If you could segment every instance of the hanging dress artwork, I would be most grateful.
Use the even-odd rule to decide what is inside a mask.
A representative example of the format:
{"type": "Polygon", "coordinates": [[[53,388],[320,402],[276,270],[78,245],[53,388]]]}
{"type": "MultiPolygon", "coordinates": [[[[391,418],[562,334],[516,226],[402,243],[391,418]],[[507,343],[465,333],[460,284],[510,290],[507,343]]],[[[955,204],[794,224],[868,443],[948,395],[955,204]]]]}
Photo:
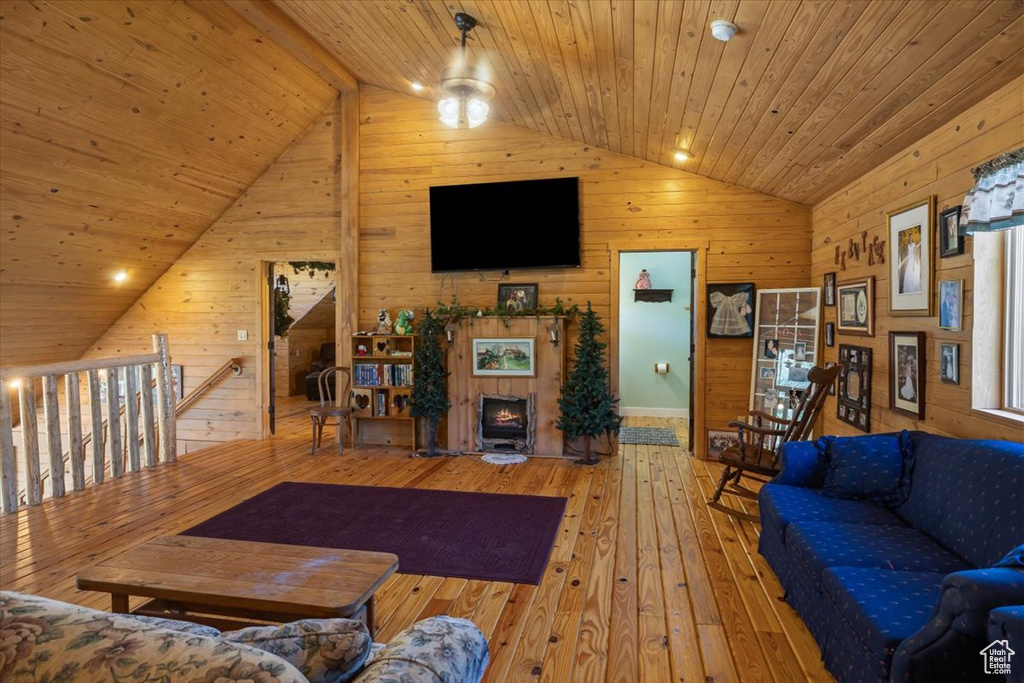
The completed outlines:
{"type": "Polygon", "coordinates": [[[708,285],[712,290],[709,295],[709,304],[713,311],[711,315],[708,331],[709,336],[726,337],[748,337],[752,335],[751,319],[753,311],[751,305],[752,287],[748,290],[744,289],[730,293],[721,286],[715,285],[708,285]]]}

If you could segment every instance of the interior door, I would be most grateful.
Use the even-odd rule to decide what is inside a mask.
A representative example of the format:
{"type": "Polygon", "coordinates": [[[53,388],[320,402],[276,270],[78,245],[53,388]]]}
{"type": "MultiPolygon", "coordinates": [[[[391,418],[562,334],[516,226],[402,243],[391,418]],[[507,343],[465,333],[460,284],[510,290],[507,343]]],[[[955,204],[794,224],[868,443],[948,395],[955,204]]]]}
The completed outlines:
{"type": "Polygon", "coordinates": [[[267,263],[267,282],[270,305],[268,319],[268,341],[267,345],[269,358],[268,369],[268,380],[269,394],[267,407],[270,433],[274,435],[276,430],[275,417],[275,403],[276,399],[275,372],[276,301],[276,284],[274,276],[274,263],[267,263]]]}

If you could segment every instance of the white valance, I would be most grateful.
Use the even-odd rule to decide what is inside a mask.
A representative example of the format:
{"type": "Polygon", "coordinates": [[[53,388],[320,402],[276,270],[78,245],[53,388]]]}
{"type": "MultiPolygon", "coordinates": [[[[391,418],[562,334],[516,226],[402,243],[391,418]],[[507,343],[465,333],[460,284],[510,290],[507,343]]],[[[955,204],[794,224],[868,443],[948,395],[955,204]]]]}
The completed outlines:
{"type": "Polygon", "coordinates": [[[1024,148],[1020,148],[972,169],[976,185],[964,198],[960,224],[960,234],[973,234],[979,232],[995,232],[1024,224],[1024,148]]]}

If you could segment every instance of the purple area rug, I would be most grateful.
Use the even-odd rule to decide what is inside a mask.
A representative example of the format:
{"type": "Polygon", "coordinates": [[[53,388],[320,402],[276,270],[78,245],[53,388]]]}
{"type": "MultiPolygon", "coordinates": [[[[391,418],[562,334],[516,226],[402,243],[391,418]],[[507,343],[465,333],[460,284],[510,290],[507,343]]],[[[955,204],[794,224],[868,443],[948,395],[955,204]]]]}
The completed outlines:
{"type": "Polygon", "coordinates": [[[399,573],[533,584],[540,581],[566,506],[566,498],[431,490],[283,482],[186,531],[185,535],[237,540],[395,553],[399,558],[399,573]]]}

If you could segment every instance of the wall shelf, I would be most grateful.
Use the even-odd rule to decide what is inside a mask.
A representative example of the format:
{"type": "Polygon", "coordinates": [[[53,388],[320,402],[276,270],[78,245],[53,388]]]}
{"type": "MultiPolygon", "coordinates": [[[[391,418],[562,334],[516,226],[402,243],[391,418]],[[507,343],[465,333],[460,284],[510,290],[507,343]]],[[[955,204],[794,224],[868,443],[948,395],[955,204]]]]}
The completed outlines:
{"type": "Polygon", "coordinates": [[[634,289],[634,302],[649,302],[654,303],[671,302],[674,289],[634,289]]]}

